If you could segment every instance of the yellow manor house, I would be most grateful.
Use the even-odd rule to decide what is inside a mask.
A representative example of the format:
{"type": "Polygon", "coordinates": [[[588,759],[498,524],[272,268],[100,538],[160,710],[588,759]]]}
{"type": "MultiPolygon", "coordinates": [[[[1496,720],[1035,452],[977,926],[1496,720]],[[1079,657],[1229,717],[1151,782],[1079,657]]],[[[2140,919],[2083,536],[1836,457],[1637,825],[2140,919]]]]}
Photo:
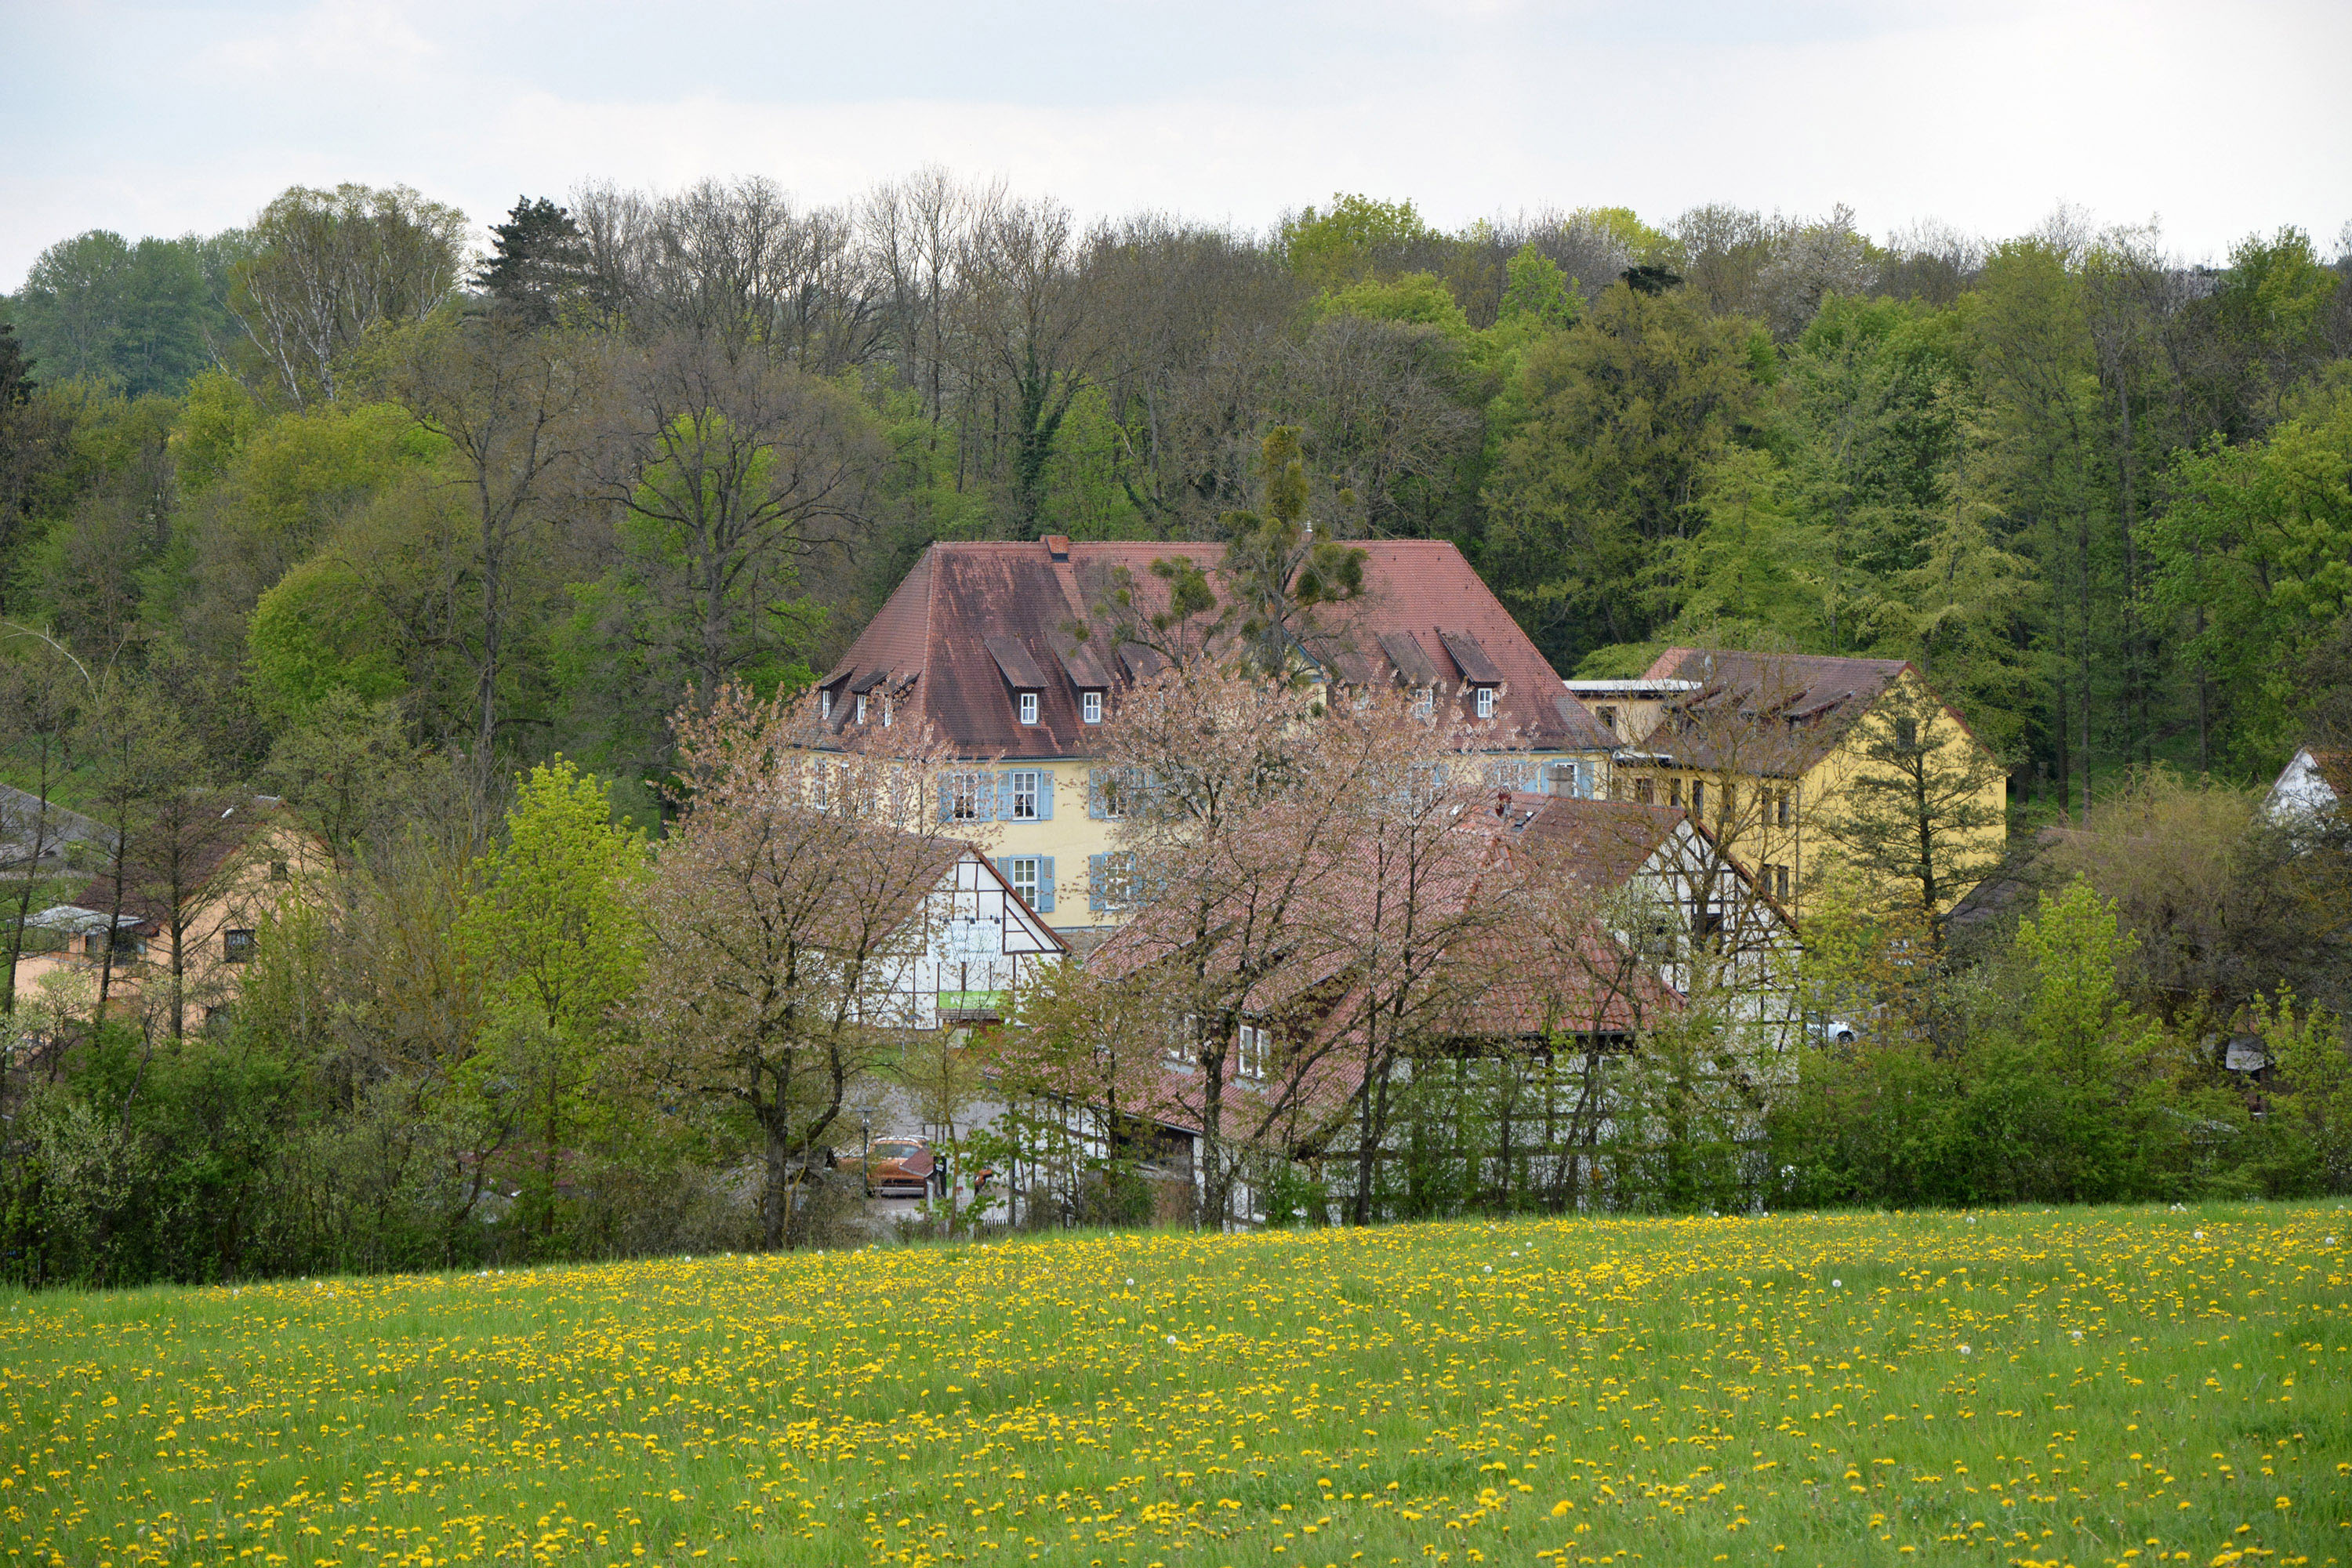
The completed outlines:
{"type": "MultiPolygon", "coordinates": [[[[946,780],[940,808],[948,818],[995,825],[994,858],[1013,887],[1060,931],[1114,924],[1119,892],[1109,862],[1122,786],[1091,742],[1125,688],[1158,670],[1159,655],[1114,637],[1103,611],[1123,582],[1139,601],[1166,590],[1151,562],[1179,556],[1202,569],[1223,598],[1221,544],[1176,542],[1077,542],[1051,535],[1031,542],[933,543],[818,689],[827,722],[847,745],[868,724],[926,721],[972,764],[946,780]]],[[[1494,722],[1497,743],[1480,759],[1488,784],[1522,792],[1586,797],[1606,795],[1612,739],[1579,701],[1451,542],[1368,540],[1361,595],[1318,611],[1318,633],[1295,652],[1307,676],[1325,685],[1406,689],[1427,710],[1494,722]]]]}
{"type": "MultiPolygon", "coordinates": [[[[1971,799],[1948,806],[1958,861],[1990,868],[2005,847],[2009,781],[1997,757],[1907,661],[1675,647],[1661,654],[1643,677],[1628,679],[1571,679],[1566,684],[1612,740],[1612,792],[1617,797],[1684,807],[1705,824],[1787,910],[1801,914],[1807,888],[1817,884],[1837,847],[1826,829],[1856,776],[1886,768],[1865,753],[1868,731],[1909,737],[1943,778],[1969,781],[1971,799]]],[[[1966,877],[1940,892],[1939,911],[1964,895],[1976,879],[1966,877]]]]}

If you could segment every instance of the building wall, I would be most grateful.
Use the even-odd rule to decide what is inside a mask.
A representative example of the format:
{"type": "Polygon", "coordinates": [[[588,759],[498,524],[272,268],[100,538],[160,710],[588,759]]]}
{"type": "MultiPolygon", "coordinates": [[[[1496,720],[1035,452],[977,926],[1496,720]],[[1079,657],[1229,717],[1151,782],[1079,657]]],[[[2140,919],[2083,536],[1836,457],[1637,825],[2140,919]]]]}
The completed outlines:
{"type": "MultiPolygon", "coordinates": [[[[180,939],[183,948],[183,1025],[189,1031],[200,1027],[215,1010],[233,1005],[256,948],[241,943],[241,958],[230,953],[230,932],[257,933],[282,901],[328,871],[322,849],[290,821],[278,820],[260,828],[228,858],[194,895],[180,939]]],[[[135,955],[117,953],[109,1001],[110,1015],[135,1014],[148,1007],[168,1010],[172,984],[173,934],[167,927],[139,938],[141,949],[135,955]]],[[[17,966],[16,993],[20,1001],[37,1000],[46,975],[84,975],[93,1001],[103,955],[98,939],[76,939],[68,952],[29,956],[17,966]]]]}
{"type": "MultiPolygon", "coordinates": [[[[1018,762],[975,765],[973,771],[1002,778],[1015,772],[1043,772],[1053,776],[1051,818],[1014,819],[1003,813],[1002,784],[995,797],[1001,809],[990,821],[995,830],[990,855],[1009,879],[1017,879],[1014,861],[1030,858],[1045,863],[1039,871],[1050,870],[1053,892],[1050,905],[1041,900],[1037,912],[1057,931],[1078,931],[1117,923],[1116,912],[1097,908],[1089,883],[1097,858],[1115,853],[1116,821],[1090,815],[1091,773],[1106,765],[1090,759],[1068,758],[1038,763],[1018,762]]],[[[1601,754],[1582,752],[1513,752],[1465,760],[1481,766],[1505,764],[1532,770],[1531,780],[1547,777],[1543,770],[1555,762],[1578,763],[1584,771],[1588,794],[1605,795],[1608,789],[1608,759],[1601,754]]]]}
{"type": "MultiPolygon", "coordinates": [[[[1820,758],[1796,780],[1744,773],[1735,775],[1743,797],[1731,812],[1730,854],[1758,875],[1767,892],[1781,895],[1773,868],[1786,867],[1789,876],[1788,907],[1801,916],[1808,885],[1820,877],[1823,850],[1835,848],[1818,825],[1849,783],[1862,770],[1890,771],[1865,762],[1851,743],[1849,739],[1820,758]],[[1792,822],[1784,827],[1769,801],[1770,792],[1790,790],[1792,822]],[[1759,806],[1752,791],[1767,791],[1767,804],[1759,806]]],[[[1658,804],[1688,804],[1692,784],[1704,784],[1710,791],[1722,787],[1719,773],[1690,767],[1634,768],[1629,765],[1619,770],[1619,798],[1633,798],[1640,778],[1653,779],[1654,797],[1658,804]]],[[[1998,773],[1978,795],[1979,803],[1992,813],[1992,824],[1974,834],[1990,858],[1997,861],[2005,846],[2008,790],[2006,773],[1998,773]]],[[[1982,747],[1980,743],[1940,704],[1928,736],[1937,746],[1982,747]]],[[[1710,800],[1703,816],[1709,828],[1717,828],[1724,819],[1720,800],[1710,800]]],[[[1917,676],[1906,671],[1896,682],[1922,690],[1917,676]]],[[[1946,907],[1966,894],[1971,884],[1953,888],[1946,907]]]]}

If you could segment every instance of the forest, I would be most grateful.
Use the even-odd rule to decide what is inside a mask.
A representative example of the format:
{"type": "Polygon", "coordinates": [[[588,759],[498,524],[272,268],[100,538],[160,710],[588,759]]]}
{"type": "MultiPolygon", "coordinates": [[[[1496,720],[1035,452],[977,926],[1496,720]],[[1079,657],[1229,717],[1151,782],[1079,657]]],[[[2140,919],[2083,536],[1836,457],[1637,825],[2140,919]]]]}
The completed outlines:
{"type": "MultiPolygon", "coordinates": [[[[1258,500],[1268,432],[1295,430],[1306,513],[1321,537],[1453,540],[1563,674],[1632,675],[1673,643],[1910,658],[2011,769],[2013,832],[2166,820],[2229,865],[2213,903],[2187,915],[2148,867],[2076,857],[2124,918],[2133,1002],[2184,1028],[2331,973],[2305,903],[2240,919],[2275,842],[2247,850],[2252,795],[2302,742],[2352,743],[2352,236],[2250,234],[2210,265],[2176,257],[2158,230],[2060,209],[2030,233],[1988,240],[1927,221],[1874,240],[1846,210],[1805,218],[1713,205],[1674,216],[1555,206],[1441,232],[1409,201],[1339,193],[1252,234],[1150,211],[1087,224],[1060,205],[929,168],[836,205],[805,204],[766,179],[524,197],[488,225],[407,187],[289,188],[236,229],[167,239],[92,231],[52,244],[0,307],[0,780],[127,828],[193,788],[281,795],[373,892],[251,1015],[323,998],[300,1053],[190,1059],[180,1115],[267,1101],[202,1076],[257,1074],[327,1121],[357,1116],[352,1063],[467,1057],[436,970],[502,946],[478,928],[527,773],[554,794],[587,778],[625,832],[667,832],[683,712],[792,695],[846,646],[928,542],[950,539],[1222,539],[1258,500]]],[[[126,1039],[97,1051],[78,1157],[113,1181],[152,1051],[126,1039]]],[[[202,1275],[292,1252],[242,1242],[188,1258],[58,1268],[202,1275]]],[[[88,876],[8,889],[11,968],[30,914],[88,876]]],[[[415,1236],[370,1258],[435,1257],[415,1236]]],[[[255,1123],[244,1159],[286,1141],[255,1123]]]]}

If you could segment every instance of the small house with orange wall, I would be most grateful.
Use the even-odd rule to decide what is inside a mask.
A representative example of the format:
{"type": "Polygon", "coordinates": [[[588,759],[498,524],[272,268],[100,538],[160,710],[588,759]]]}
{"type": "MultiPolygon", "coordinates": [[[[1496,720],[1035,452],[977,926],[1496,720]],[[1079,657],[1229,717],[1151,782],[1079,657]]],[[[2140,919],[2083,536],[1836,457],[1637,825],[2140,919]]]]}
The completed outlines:
{"type": "Polygon", "coordinates": [[[217,792],[192,792],[172,801],[131,837],[122,854],[90,878],[71,902],[44,910],[27,921],[27,949],[17,963],[16,991],[19,1004],[49,999],[68,1010],[94,1006],[103,982],[109,1016],[146,1016],[174,1034],[201,1026],[232,1007],[270,917],[304,880],[326,870],[325,847],[274,797],[217,792]]]}

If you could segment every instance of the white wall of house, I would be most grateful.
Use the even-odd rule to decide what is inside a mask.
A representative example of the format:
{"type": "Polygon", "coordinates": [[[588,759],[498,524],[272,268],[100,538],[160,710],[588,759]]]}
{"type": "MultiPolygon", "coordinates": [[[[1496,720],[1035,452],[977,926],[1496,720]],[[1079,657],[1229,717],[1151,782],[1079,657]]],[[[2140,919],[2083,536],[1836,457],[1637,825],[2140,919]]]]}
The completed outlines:
{"type": "Polygon", "coordinates": [[[903,956],[886,965],[872,986],[867,1021],[886,1026],[930,1030],[994,1009],[997,1016],[1007,1016],[1019,991],[1066,955],[1066,946],[1019,897],[995,866],[976,851],[967,851],[921,903],[904,934],[903,956]]]}
{"type": "Polygon", "coordinates": [[[2282,825],[2312,821],[2333,810],[2338,803],[2336,791],[2328,783],[2310,748],[2300,748],[2274,782],[2265,800],[2263,812],[2274,823],[2282,825]]]}

